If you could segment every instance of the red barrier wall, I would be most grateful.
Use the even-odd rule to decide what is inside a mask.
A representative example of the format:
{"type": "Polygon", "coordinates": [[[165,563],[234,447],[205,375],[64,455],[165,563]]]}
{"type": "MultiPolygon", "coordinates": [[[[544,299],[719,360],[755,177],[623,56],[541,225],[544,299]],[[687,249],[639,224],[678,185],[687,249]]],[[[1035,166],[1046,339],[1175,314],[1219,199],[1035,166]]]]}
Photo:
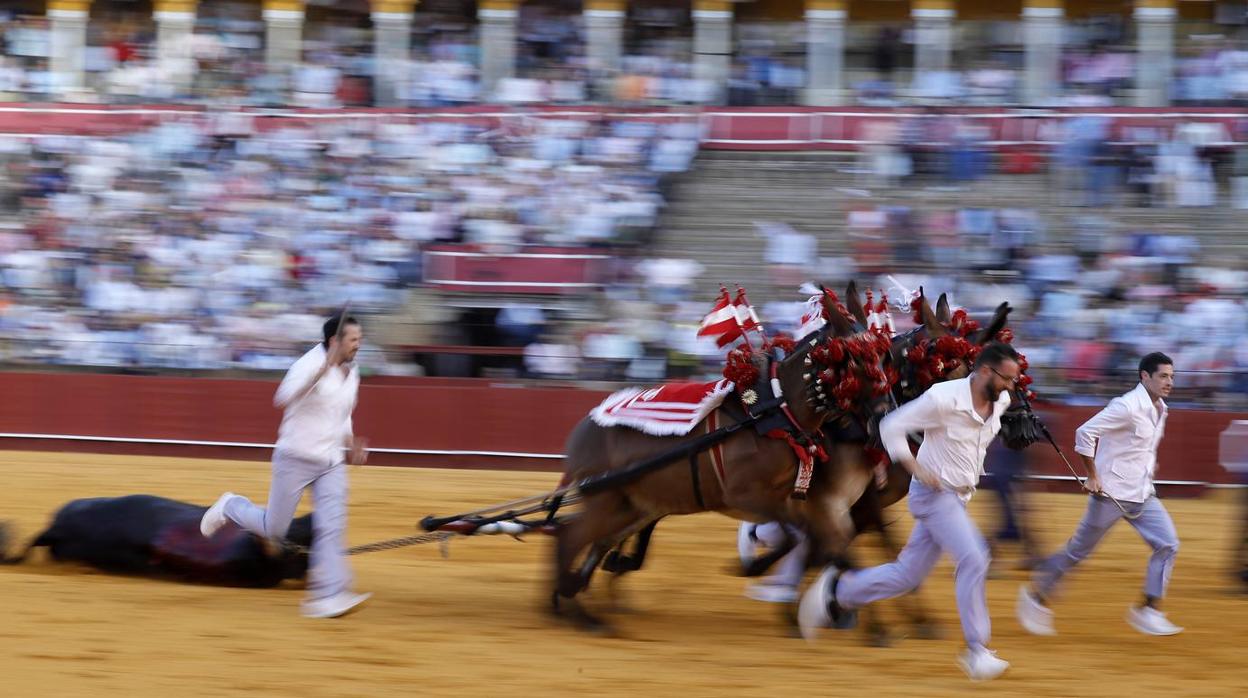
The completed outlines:
{"type": "MultiPolygon", "coordinates": [[[[622,119],[664,121],[697,119],[705,131],[704,149],[768,151],[817,150],[851,151],[874,138],[869,127],[875,123],[919,116],[920,111],[912,108],[833,107],[714,107],[683,109],[602,107],[589,105],[512,107],[493,105],[424,109],[363,109],[317,110],[307,109],[211,111],[192,105],[137,105],[7,104],[0,108],[0,132],[11,134],[56,134],[110,136],[151,128],[166,122],[196,123],[227,133],[252,129],[263,131],[298,125],[315,129],[341,124],[416,123],[432,120],[475,124],[492,129],[509,125],[524,129],[526,120],[535,118],[622,119]]],[[[1237,123],[1248,116],[1244,109],[1231,107],[1135,108],[1064,108],[1035,112],[994,107],[959,107],[948,111],[969,116],[989,130],[989,144],[998,150],[1033,144],[1051,144],[1061,139],[1058,127],[1063,119],[1093,112],[1111,120],[1113,140],[1131,141],[1133,128],[1150,127],[1167,133],[1187,121],[1221,125],[1212,145],[1232,146],[1237,123]]]]}
{"type": "MultiPolygon", "coordinates": [[[[281,414],[270,404],[275,382],[256,380],[47,373],[0,373],[0,432],[11,434],[49,434],[260,443],[272,443],[281,414]]],[[[468,379],[366,378],[355,417],[356,431],[380,448],[558,454],[571,427],[605,396],[605,392],[468,379]]],[[[1223,483],[1232,481],[1217,461],[1218,436],[1232,419],[1248,419],[1246,414],[1172,409],[1161,451],[1158,479],[1223,483]]],[[[269,458],[267,449],[119,444],[7,438],[0,442],[0,448],[31,448],[243,458],[269,458]]],[[[559,469],[560,460],[513,457],[376,454],[372,461],[381,464],[495,468],[559,469]]],[[[1073,460],[1073,430],[1098,408],[1041,405],[1039,409],[1064,450],[1073,460]]],[[[1069,473],[1049,446],[1038,443],[1027,451],[1036,473],[1058,475],[1069,473]]]]}

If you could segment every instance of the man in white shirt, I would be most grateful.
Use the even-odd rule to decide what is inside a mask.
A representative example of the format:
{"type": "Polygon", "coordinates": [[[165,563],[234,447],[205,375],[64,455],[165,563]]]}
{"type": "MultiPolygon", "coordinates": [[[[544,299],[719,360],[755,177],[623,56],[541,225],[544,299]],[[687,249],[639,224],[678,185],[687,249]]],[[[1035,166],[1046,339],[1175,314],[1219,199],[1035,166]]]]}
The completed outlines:
{"type": "Polygon", "coordinates": [[[1033,575],[1032,588],[1021,587],[1016,610],[1020,624],[1032,634],[1055,635],[1052,612],[1047,602],[1063,576],[1088,556],[1104,536],[1124,514],[1109,497],[1120,502],[1131,518],[1127,519],[1153,550],[1146,574],[1143,604],[1128,609],[1127,620],[1137,631],[1151,635],[1175,635],[1183,629],[1170,622],[1158,608],[1169,581],[1179,543],[1172,519],[1155,494],[1153,479],[1157,465],[1156,452],[1164,431],[1168,408],[1162,398],[1170,395],[1174,380],[1173,362],[1167,355],[1156,352],[1143,357],[1139,365],[1139,386],[1114,400],[1076,431],[1076,449],[1090,474],[1084,484],[1091,493],[1085,515],[1063,549],[1042,562],[1033,575]]]}
{"type": "Polygon", "coordinates": [[[272,477],[267,510],[257,506],[246,498],[226,491],[204,515],[200,531],[209,538],[229,520],[259,536],[274,541],[283,540],[305,489],[311,487],[315,512],[307,594],[301,610],[305,617],[322,618],[342,616],[362,604],[370,595],[351,592],[353,577],[345,556],[347,508],[347,472],[343,457],[344,446],[352,464],[363,464],[367,456],[365,439],[353,436],[351,415],[358,399],[359,373],[354,361],[363,336],[359,323],[350,316],[340,322],[340,315],[333,316],[323,326],[324,342],[312,348],[292,365],[275,393],[274,405],[284,410],[272,462],[272,477]]]}
{"type": "Polygon", "coordinates": [[[797,614],[803,635],[811,640],[817,629],[835,621],[840,628],[852,625],[852,608],[911,592],[926,578],[943,552],[954,558],[956,597],[967,649],[959,658],[959,664],[973,681],[994,679],[1010,666],[985,647],[991,636],[985,589],[989,560],[988,546],[965,509],[982,475],[986,450],[999,431],[1001,414],[1007,409],[1020,375],[1019,356],[1009,345],[993,342],[984,347],[967,378],[939,383],[913,401],[886,416],[880,423],[881,440],[893,461],[904,466],[913,476],[909,493],[909,507],[916,521],[911,536],[895,562],[860,570],[842,572],[830,565],[804,594],[797,614]],[[912,455],[907,435],[921,433],[924,439],[916,457],[912,455]]]}

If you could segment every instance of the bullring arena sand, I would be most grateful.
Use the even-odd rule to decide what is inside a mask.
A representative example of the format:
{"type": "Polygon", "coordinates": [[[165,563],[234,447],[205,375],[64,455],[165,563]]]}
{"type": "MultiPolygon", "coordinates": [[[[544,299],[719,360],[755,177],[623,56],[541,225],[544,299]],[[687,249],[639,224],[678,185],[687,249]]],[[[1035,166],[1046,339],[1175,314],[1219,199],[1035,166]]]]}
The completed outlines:
{"type": "MultiPolygon", "coordinates": [[[[1227,492],[1207,498],[1167,500],[1183,541],[1166,609],[1187,632],[1170,638],[1142,637],[1125,624],[1122,614],[1138,593],[1148,550],[1128,526],[1120,524],[1072,580],[1056,608],[1059,637],[1041,638],[1025,635],[1012,615],[1020,573],[1007,571],[988,583],[996,649],[1014,665],[1003,678],[985,685],[970,684],[953,663],[960,646],[949,561],[942,561],[922,593],[944,631],[940,640],[904,639],[890,648],[865,647],[861,632],[826,632],[815,646],[787,637],[775,607],[742,597],[743,581],[724,572],[735,554],[736,522],[711,514],[670,519],[658,528],[647,568],[623,582],[626,601],[636,612],[614,616],[618,638],[593,637],[554,622],[544,611],[550,540],[538,535],[520,543],[504,536],[455,541],[446,560],[434,544],[353,557],[359,588],[376,594],[368,607],[345,619],[312,621],[298,616],[299,587],[251,590],[192,586],[138,578],[115,577],[38,559],[0,571],[0,696],[453,696],[626,695],[665,696],[959,696],[969,694],[1021,696],[1231,696],[1248,692],[1244,653],[1248,632],[1248,596],[1233,594],[1225,570],[1226,553],[1239,514],[1227,492]]],[[[68,454],[0,452],[4,484],[0,519],[14,520],[22,537],[38,531],[55,509],[72,498],[150,493],[207,504],[227,488],[262,500],[268,488],[266,463],[68,454]]],[[[556,474],[365,467],[352,469],[350,540],[353,545],[405,534],[425,513],[447,514],[552,489],[556,474]]],[[[1036,524],[1047,549],[1064,541],[1082,512],[1083,499],[1074,495],[1035,495],[1036,524]]],[[[971,505],[982,526],[997,514],[992,494],[982,492],[971,505]]],[[[860,560],[878,562],[882,553],[865,540],[860,560]]],[[[881,611],[900,620],[900,607],[890,602],[881,611]]],[[[604,603],[599,578],[590,604],[604,603]]],[[[899,507],[900,529],[910,525],[899,507]]]]}

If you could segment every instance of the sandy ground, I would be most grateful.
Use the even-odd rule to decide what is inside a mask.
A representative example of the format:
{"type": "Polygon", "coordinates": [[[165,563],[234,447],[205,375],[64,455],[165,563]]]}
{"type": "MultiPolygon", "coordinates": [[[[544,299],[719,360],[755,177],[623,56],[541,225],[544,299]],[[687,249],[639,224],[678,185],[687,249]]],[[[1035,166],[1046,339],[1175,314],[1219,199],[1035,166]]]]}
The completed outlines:
{"type": "MultiPolygon", "coordinates": [[[[713,514],[672,519],[659,526],[647,568],[623,583],[634,613],[616,616],[619,638],[592,637],[554,622],[544,613],[550,541],[539,535],[521,543],[502,536],[457,541],[444,560],[435,544],[353,557],[359,588],[376,593],[369,607],[344,619],[311,621],[298,616],[299,588],[242,591],[105,575],[39,560],[0,571],[0,696],[417,696],[644,695],[655,696],[794,695],[951,696],[974,690],[985,695],[1240,696],[1248,678],[1242,657],[1248,634],[1248,596],[1232,594],[1223,567],[1236,512],[1229,497],[1167,501],[1183,542],[1168,601],[1170,616],[1188,631],[1170,639],[1141,636],[1123,622],[1123,612],[1137,596],[1148,550],[1128,526],[1119,525],[1095,556],[1073,577],[1056,609],[1060,636],[1040,639],[1023,633],[1012,616],[1019,573],[1006,572],[988,584],[997,651],[1014,665],[1004,678],[989,684],[972,686],[953,663],[960,646],[949,563],[943,560],[922,593],[945,632],[942,640],[907,639],[888,649],[866,647],[860,632],[829,632],[814,646],[787,637],[776,607],[742,597],[743,581],[724,572],[735,553],[735,522],[713,514]]],[[[262,499],[267,489],[267,467],[258,463],[0,452],[4,484],[0,519],[15,520],[23,536],[35,532],[62,503],[77,497],[148,493],[207,503],[227,488],[262,499]]],[[[553,488],[554,474],[366,468],[352,471],[351,543],[405,535],[422,515],[452,513],[553,488]]],[[[1050,549],[1072,531],[1084,502],[1074,495],[1039,495],[1033,500],[1040,533],[1050,549]]],[[[971,506],[982,524],[995,517],[993,497],[985,492],[971,506]]],[[[867,545],[860,556],[878,561],[879,551],[867,545]]],[[[886,616],[900,619],[897,605],[884,605],[886,616]]],[[[606,595],[596,584],[596,604],[606,595]]]]}

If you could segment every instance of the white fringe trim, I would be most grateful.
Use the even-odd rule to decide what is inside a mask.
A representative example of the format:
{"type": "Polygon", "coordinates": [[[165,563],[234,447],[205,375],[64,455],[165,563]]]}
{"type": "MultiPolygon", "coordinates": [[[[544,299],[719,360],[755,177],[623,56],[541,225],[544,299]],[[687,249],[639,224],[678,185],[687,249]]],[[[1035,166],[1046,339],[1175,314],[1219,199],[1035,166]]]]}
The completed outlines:
{"type": "Polygon", "coordinates": [[[654,388],[627,388],[612,394],[590,412],[590,416],[594,423],[604,427],[623,426],[656,436],[686,435],[713,411],[721,405],[724,399],[735,387],[733,383],[725,379],[715,384],[696,405],[688,405],[687,409],[675,410],[670,409],[675,403],[670,402],[626,404],[654,388]]]}

